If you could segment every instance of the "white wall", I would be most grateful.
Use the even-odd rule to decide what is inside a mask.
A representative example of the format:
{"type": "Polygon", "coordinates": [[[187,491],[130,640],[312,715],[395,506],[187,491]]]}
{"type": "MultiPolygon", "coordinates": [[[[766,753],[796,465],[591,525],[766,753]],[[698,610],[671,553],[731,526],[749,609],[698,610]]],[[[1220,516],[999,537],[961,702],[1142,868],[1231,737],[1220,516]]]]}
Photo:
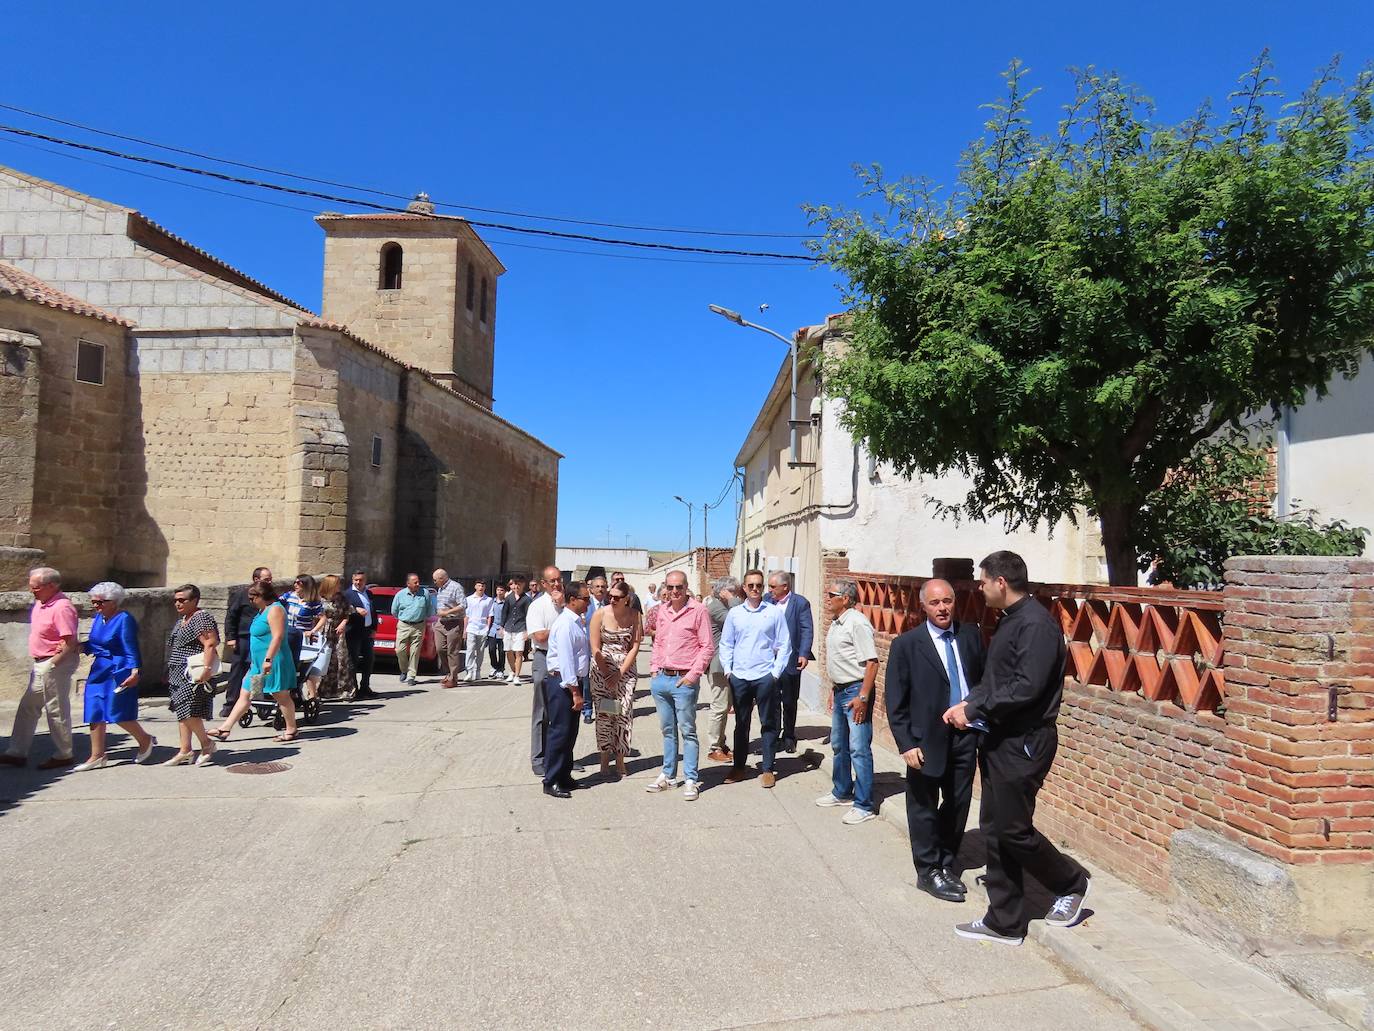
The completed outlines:
{"type": "Polygon", "coordinates": [[[556,548],[555,564],[563,571],[571,571],[580,566],[603,565],[609,574],[616,571],[645,570],[649,569],[649,554],[646,549],[634,548],[605,548],[565,546],[561,545],[556,548]]]}
{"type": "Polygon", "coordinates": [[[1312,401],[1290,413],[1287,464],[1289,510],[1314,510],[1322,521],[1339,518],[1372,531],[1366,542],[1365,556],[1374,557],[1374,359],[1366,357],[1355,380],[1336,379],[1331,385],[1328,397],[1312,401]]]}

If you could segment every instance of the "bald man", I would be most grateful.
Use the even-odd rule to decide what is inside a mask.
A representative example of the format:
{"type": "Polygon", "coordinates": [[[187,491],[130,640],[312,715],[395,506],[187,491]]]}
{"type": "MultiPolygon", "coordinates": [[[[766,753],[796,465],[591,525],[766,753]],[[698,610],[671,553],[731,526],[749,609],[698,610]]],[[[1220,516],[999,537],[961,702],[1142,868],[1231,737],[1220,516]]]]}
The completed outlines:
{"type": "Polygon", "coordinates": [[[963,902],[967,889],[958,874],[957,857],[969,811],[980,730],[956,729],[943,721],[944,712],[952,705],[957,705],[982,678],[986,654],[979,626],[955,621],[955,592],[947,580],[926,580],[918,595],[926,621],[894,639],[889,652],[885,692],[891,732],[906,764],[906,800],[911,847],[918,888],[939,899],[951,902],[963,902]]]}

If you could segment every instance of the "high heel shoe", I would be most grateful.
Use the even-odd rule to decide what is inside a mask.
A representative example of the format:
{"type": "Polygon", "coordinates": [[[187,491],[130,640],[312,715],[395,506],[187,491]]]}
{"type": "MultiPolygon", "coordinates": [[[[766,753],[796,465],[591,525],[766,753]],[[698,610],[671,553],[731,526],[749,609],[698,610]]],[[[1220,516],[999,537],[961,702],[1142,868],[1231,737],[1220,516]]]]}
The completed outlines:
{"type": "Polygon", "coordinates": [[[85,762],[78,765],[73,768],[73,772],[82,772],[104,768],[108,765],[106,756],[102,756],[89,759],[85,762]]]}
{"type": "Polygon", "coordinates": [[[206,766],[212,764],[213,759],[216,749],[212,744],[208,750],[202,750],[194,761],[194,765],[198,767],[206,766]]]}
{"type": "Polygon", "coordinates": [[[192,752],[177,752],[172,758],[161,763],[158,765],[165,766],[177,766],[187,764],[192,759],[192,752]]]}
{"type": "Polygon", "coordinates": [[[139,752],[134,759],[134,764],[144,764],[148,762],[157,744],[156,738],[150,736],[149,744],[145,750],[139,752]]]}

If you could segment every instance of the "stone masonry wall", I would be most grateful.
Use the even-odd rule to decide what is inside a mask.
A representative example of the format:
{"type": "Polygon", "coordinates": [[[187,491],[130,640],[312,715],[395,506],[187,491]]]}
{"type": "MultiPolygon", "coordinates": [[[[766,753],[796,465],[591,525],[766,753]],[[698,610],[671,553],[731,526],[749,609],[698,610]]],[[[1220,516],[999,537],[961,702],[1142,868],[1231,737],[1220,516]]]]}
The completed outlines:
{"type": "MultiPolygon", "coordinates": [[[[115,515],[120,488],[119,457],[125,421],[125,328],[12,297],[0,297],[0,325],[34,335],[42,344],[30,353],[39,359],[38,412],[30,489],[32,523],[29,544],[60,562],[70,584],[87,585],[107,575],[119,529],[115,515]],[[91,384],[76,381],[77,350],[80,340],[103,346],[105,354],[104,384],[91,384]]],[[[24,481],[24,459],[16,454],[16,481],[24,481]]],[[[1,489],[13,492],[18,483],[1,489]]]]}
{"type": "MultiPolygon", "coordinates": [[[[37,336],[6,328],[0,316],[0,469],[0,547],[27,549],[31,544],[34,479],[37,450],[37,428],[39,412],[41,341],[37,336]]],[[[0,589],[7,589],[10,584],[0,584],[0,589]]]]}

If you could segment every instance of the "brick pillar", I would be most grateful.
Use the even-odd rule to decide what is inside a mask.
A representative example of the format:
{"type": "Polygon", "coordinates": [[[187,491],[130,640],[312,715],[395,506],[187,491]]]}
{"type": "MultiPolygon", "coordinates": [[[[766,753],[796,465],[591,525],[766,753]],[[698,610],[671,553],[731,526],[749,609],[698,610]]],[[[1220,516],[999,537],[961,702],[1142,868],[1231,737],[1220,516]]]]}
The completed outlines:
{"type": "Polygon", "coordinates": [[[1374,560],[1301,557],[1237,557],[1225,564],[1225,734],[1238,748],[1220,775],[1226,783],[1218,798],[1228,835],[1242,844],[1288,864],[1374,864],[1374,560]]]}

